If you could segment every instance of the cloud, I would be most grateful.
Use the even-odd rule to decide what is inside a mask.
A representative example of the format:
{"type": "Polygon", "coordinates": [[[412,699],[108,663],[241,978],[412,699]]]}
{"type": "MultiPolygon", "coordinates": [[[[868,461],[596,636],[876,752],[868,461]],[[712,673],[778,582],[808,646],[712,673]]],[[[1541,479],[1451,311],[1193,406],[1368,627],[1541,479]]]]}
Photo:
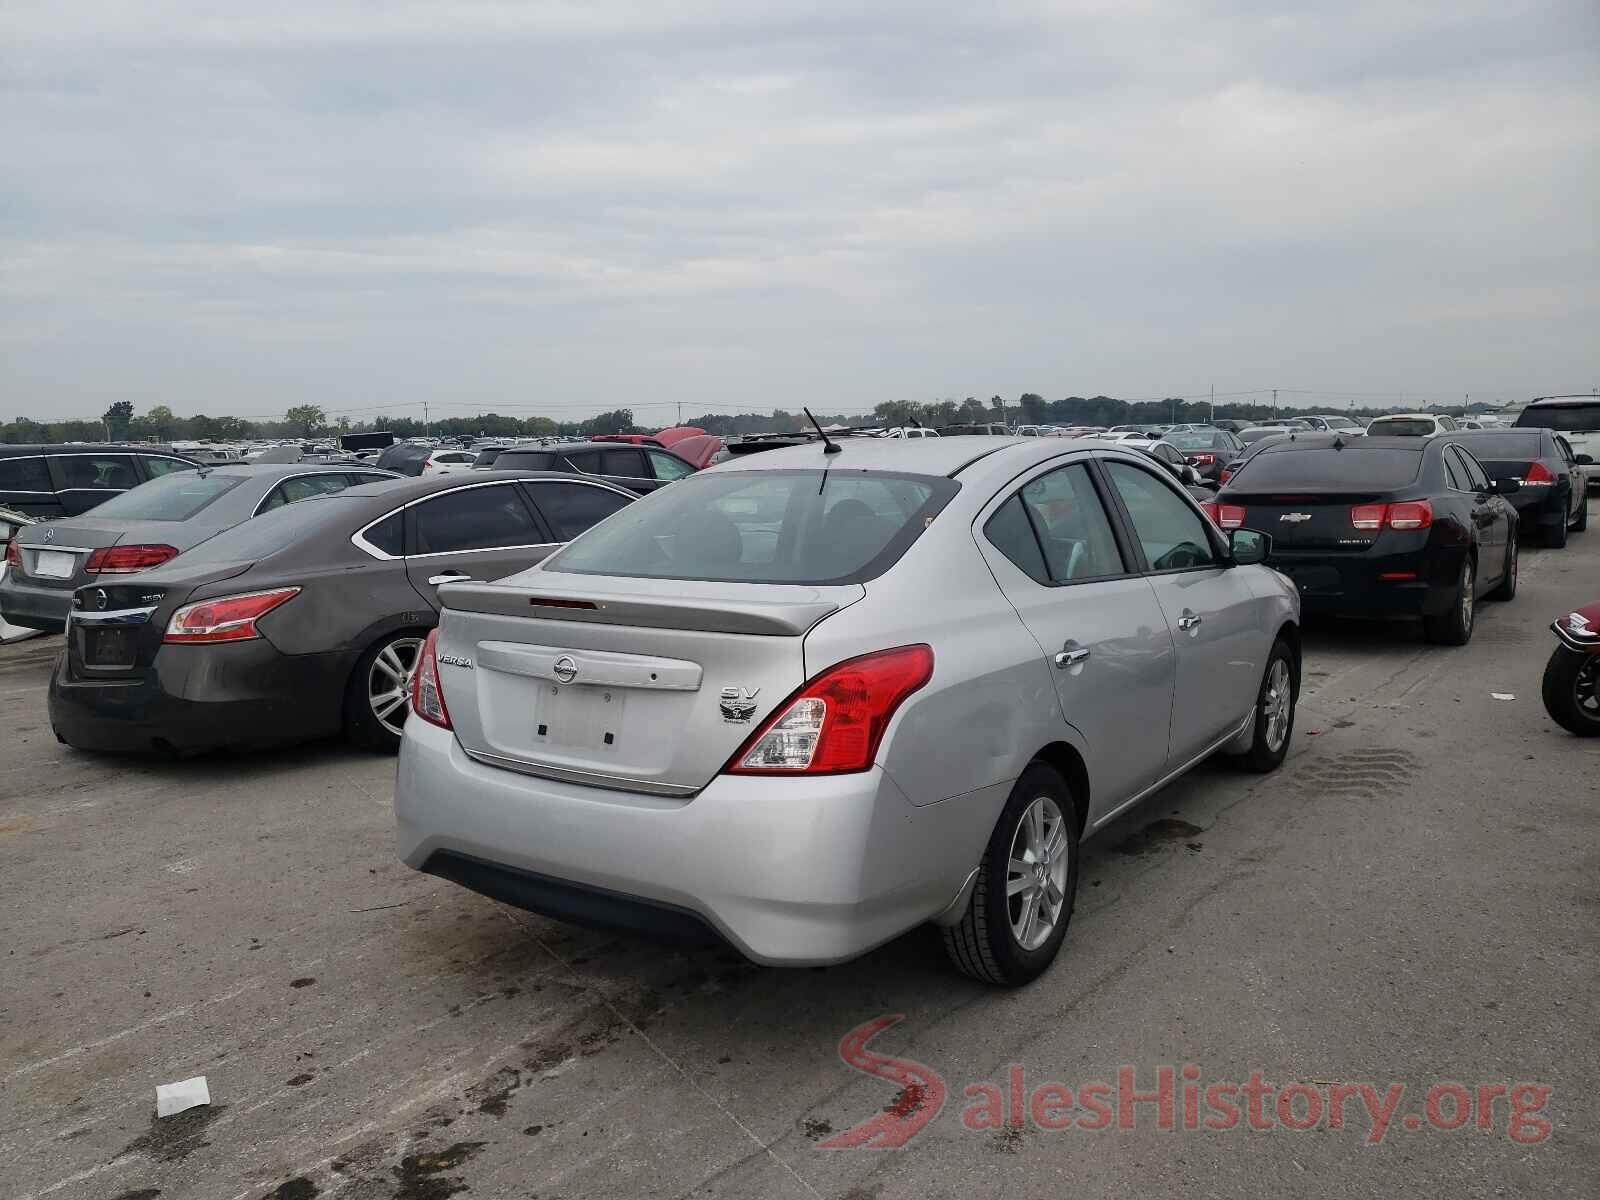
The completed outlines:
{"type": "Polygon", "coordinates": [[[1438,4],[814,3],[592,1],[584,3],[301,3],[232,11],[151,4],[9,5],[0,18],[0,330],[0,412],[95,412],[120,397],[249,414],[352,395],[404,402],[690,405],[871,407],[877,400],[1000,392],[1163,394],[1262,387],[1517,397],[1592,383],[1600,242],[1593,217],[1600,110],[1592,86],[1600,13],[1587,1],[1438,4]]]}

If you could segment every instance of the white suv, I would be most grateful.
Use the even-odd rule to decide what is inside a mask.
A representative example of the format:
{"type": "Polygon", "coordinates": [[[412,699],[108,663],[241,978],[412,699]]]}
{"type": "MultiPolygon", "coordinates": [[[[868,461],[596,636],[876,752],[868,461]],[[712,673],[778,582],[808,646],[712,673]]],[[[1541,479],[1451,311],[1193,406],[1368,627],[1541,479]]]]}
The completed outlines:
{"type": "Polygon", "coordinates": [[[1600,442],[1600,395],[1537,398],[1517,416],[1515,426],[1521,428],[1549,428],[1566,439],[1575,454],[1591,459],[1586,463],[1580,462],[1580,467],[1591,490],[1600,483],[1600,442]]]}
{"type": "Polygon", "coordinates": [[[1459,431],[1456,423],[1450,416],[1427,413],[1399,413],[1377,417],[1366,428],[1367,436],[1403,436],[1432,437],[1440,434],[1459,431]]]}
{"type": "Polygon", "coordinates": [[[470,470],[477,458],[476,452],[453,449],[440,449],[433,451],[423,463],[421,474],[428,475],[437,475],[470,470]]]}

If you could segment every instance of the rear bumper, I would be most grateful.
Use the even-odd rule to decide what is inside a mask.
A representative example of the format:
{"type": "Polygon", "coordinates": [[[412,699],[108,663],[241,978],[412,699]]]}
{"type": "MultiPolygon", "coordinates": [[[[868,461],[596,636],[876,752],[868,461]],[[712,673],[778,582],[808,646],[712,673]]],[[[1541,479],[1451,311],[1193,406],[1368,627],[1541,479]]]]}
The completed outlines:
{"type": "Polygon", "coordinates": [[[680,939],[707,929],[755,961],[773,965],[816,965],[851,959],[945,910],[977,862],[1005,787],[915,809],[881,768],[855,775],[783,780],[719,777],[688,801],[565,784],[488,766],[469,759],[451,732],[414,720],[407,723],[396,782],[395,804],[398,856],[411,867],[443,876],[482,893],[560,919],[680,939]]]}
{"type": "Polygon", "coordinates": [[[136,678],[69,678],[64,654],[58,659],[49,688],[48,707],[53,730],[75,749],[129,753],[157,751],[196,753],[223,748],[262,749],[327,736],[339,730],[346,669],[341,667],[342,657],[329,655],[283,656],[262,640],[227,645],[162,647],[152,668],[136,678]]]}
{"type": "Polygon", "coordinates": [[[1437,563],[1426,565],[1416,556],[1309,556],[1274,558],[1267,564],[1292,578],[1300,594],[1302,611],[1326,615],[1359,615],[1435,616],[1447,611],[1454,601],[1460,561],[1457,557],[1447,571],[1440,572],[1437,563]],[[1416,574],[1416,579],[1383,579],[1383,574],[1416,574]]]}
{"type": "Polygon", "coordinates": [[[13,625],[55,632],[63,631],[73,596],[73,589],[45,587],[16,577],[8,571],[0,581],[0,616],[13,625]]]}
{"type": "Polygon", "coordinates": [[[1543,529],[1552,528],[1569,520],[1569,498],[1567,490],[1551,487],[1536,490],[1526,489],[1509,498],[1517,511],[1520,523],[1524,529],[1539,528],[1543,529]]]}

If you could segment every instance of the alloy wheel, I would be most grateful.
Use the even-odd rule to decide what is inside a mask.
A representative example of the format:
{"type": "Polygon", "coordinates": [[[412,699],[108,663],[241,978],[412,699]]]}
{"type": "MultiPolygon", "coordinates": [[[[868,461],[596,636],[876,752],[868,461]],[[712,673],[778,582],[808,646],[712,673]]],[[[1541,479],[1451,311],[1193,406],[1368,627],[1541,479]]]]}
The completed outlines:
{"type": "Polygon", "coordinates": [[[1460,601],[1461,617],[1461,625],[1463,630],[1470,632],[1473,626],[1474,612],[1474,598],[1473,594],[1475,579],[1472,565],[1469,559],[1464,567],[1461,583],[1461,597],[1460,601]]]}
{"type": "Polygon", "coordinates": [[[1013,936],[1023,950],[1033,950],[1047,942],[1062,915],[1067,894],[1069,859],[1066,828],[1061,810],[1052,798],[1041,794],[1024,811],[1013,835],[1008,862],[1006,891],[1008,915],[1013,936]]]}
{"type": "Polygon", "coordinates": [[[1269,669],[1262,707],[1265,720],[1265,738],[1268,750],[1275,754],[1282,746],[1287,735],[1292,712],[1292,681],[1288,664],[1281,658],[1276,658],[1269,669]]]}
{"type": "Polygon", "coordinates": [[[1578,672],[1574,680],[1574,695],[1578,708],[1591,720],[1600,722],[1600,656],[1590,655],[1584,665],[1578,672]]]}
{"type": "Polygon", "coordinates": [[[408,712],[412,677],[423,642],[422,638],[402,637],[390,642],[376,656],[369,671],[368,688],[368,701],[375,719],[386,729],[397,736],[401,734],[408,712]]]}

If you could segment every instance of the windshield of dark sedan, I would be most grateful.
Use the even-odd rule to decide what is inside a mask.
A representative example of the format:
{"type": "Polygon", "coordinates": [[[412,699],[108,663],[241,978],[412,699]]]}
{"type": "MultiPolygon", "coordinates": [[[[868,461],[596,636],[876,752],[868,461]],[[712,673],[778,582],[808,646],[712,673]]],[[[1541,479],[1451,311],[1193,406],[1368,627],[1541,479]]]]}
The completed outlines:
{"type": "Polygon", "coordinates": [[[1252,457],[1235,482],[1257,491],[1263,488],[1300,489],[1305,488],[1325,490],[1331,487],[1370,490],[1390,490],[1406,486],[1418,477],[1422,460],[1422,451],[1397,448],[1348,448],[1337,450],[1331,448],[1275,449],[1269,447],[1252,457]]]}
{"type": "Polygon", "coordinates": [[[111,498],[95,507],[92,514],[96,519],[104,517],[129,520],[182,521],[189,519],[219,498],[244,482],[247,476],[219,474],[201,471],[180,471],[152,480],[111,498]]]}
{"type": "Polygon", "coordinates": [[[688,477],[625,509],[579,537],[545,564],[552,571],[632,577],[762,583],[816,584],[858,582],[876,577],[895,563],[960,487],[947,478],[895,473],[837,470],[714,472],[688,477]]]}
{"type": "Polygon", "coordinates": [[[1515,422],[1518,427],[1547,428],[1562,432],[1583,432],[1600,430],[1600,400],[1593,404],[1587,403],[1530,407],[1523,410],[1515,422]]]}

